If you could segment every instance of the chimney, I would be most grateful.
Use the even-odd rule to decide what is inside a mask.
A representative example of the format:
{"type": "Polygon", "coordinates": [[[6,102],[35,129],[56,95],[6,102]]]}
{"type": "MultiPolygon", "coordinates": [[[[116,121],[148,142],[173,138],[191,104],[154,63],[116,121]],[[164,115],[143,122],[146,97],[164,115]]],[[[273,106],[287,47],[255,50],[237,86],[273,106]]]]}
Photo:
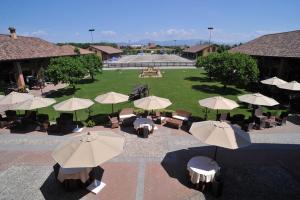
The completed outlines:
{"type": "Polygon", "coordinates": [[[10,37],[13,39],[17,39],[16,29],[13,27],[9,27],[8,29],[10,32],[10,37]]]}

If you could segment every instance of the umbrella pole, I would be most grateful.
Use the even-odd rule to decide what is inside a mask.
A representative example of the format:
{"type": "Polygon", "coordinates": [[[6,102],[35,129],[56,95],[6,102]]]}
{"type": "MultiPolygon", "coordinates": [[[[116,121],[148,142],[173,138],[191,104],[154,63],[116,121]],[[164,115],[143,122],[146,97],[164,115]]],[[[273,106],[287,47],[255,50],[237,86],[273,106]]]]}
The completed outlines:
{"type": "Polygon", "coordinates": [[[206,107],[205,116],[205,120],[207,120],[208,107],[207,109],[206,107]]]}
{"type": "Polygon", "coordinates": [[[76,124],[77,122],[77,115],[76,111],[74,112],[75,116],[76,124]]]}
{"type": "Polygon", "coordinates": [[[217,154],[218,148],[219,147],[215,146],[214,159],[216,162],[217,160],[217,154]]]}
{"type": "Polygon", "coordinates": [[[112,103],[112,115],[114,112],[114,105],[112,103]]]}

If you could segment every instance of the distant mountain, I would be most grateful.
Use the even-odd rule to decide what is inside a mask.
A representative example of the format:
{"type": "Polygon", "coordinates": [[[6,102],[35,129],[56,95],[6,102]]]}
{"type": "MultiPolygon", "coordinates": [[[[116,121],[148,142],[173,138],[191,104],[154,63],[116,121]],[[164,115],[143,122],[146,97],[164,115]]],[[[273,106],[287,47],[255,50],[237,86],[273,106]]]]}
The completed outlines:
{"type": "MultiPolygon", "coordinates": [[[[136,44],[146,45],[146,44],[150,43],[154,43],[158,45],[165,46],[174,46],[176,43],[176,46],[181,46],[186,45],[190,46],[202,43],[207,43],[207,41],[199,39],[192,39],[180,40],[176,40],[176,42],[173,40],[157,41],[149,39],[145,39],[141,40],[135,41],[130,42],[131,45],[136,44]]],[[[118,44],[122,46],[124,45],[128,45],[128,42],[118,42],[118,44]]]]}

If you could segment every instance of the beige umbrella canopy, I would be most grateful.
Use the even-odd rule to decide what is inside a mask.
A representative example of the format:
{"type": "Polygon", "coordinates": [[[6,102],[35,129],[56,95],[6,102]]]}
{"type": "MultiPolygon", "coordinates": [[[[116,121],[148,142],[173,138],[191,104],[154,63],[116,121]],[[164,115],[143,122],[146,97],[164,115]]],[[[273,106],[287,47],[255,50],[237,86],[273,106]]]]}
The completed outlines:
{"type": "Polygon", "coordinates": [[[53,106],[55,110],[60,111],[74,111],[87,108],[93,105],[95,103],[89,99],[86,99],[73,97],[69,99],[68,99],[53,106]]]}
{"type": "Polygon", "coordinates": [[[112,113],[113,111],[113,105],[119,103],[128,101],[129,97],[129,96],[119,93],[113,92],[110,92],[103,94],[96,97],[95,100],[96,101],[102,104],[112,104],[112,113]]]}
{"type": "MultiPolygon", "coordinates": [[[[204,122],[199,122],[193,123],[190,129],[190,133],[193,135],[202,142],[208,144],[230,149],[235,149],[247,146],[251,144],[250,138],[248,133],[245,132],[239,128],[234,126],[232,126],[225,122],[213,121],[202,121],[204,122]]],[[[215,155],[215,159],[217,150],[216,148],[215,155]]]]}
{"type": "Polygon", "coordinates": [[[111,132],[93,132],[85,134],[73,138],[73,139],[63,144],[56,148],[52,154],[52,157],[64,168],[76,168],[95,167],[108,160],[122,153],[125,140],[123,137],[111,132]]]}
{"type": "Polygon", "coordinates": [[[94,104],[94,102],[89,99],[79,98],[73,97],[69,99],[68,99],[53,106],[55,110],[60,111],[64,111],[68,112],[75,111],[75,116],[77,122],[77,117],[76,110],[79,110],[88,108],[94,104]]]}
{"type": "Polygon", "coordinates": [[[11,92],[10,94],[9,92],[9,94],[5,96],[0,99],[0,105],[2,105],[11,106],[16,104],[27,100],[34,97],[33,96],[33,95],[26,93],[11,92]]]}
{"type": "Polygon", "coordinates": [[[37,97],[33,97],[23,102],[16,104],[16,105],[12,107],[17,110],[34,110],[40,108],[47,107],[55,103],[56,101],[55,99],[49,98],[37,97]]]}
{"type": "MultiPolygon", "coordinates": [[[[231,110],[239,106],[235,101],[225,98],[221,96],[216,96],[214,97],[207,98],[205,99],[199,100],[199,104],[204,107],[217,110],[217,114],[218,114],[218,110],[231,110]]],[[[207,111],[206,109],[206,114],[205,118],[207,118],[207,111]]]]}
{"type": "Polygon", "coordinates": [[[155,96],[150,96],[134,101],[134,106],[138,108],[139,108],[146,110],[152,110],[163,109],[171,105],[172,104],[170,100],[168,99],[155,96]]]}
{"type": "Polygon", "coordinates": [[[274,77],[267,79],[261,81],[261,83],[269,85],[273,85],[276,86],[287,83],[287,82],[275,76],[276,77],[274,77]]]}
{"type": "Polygon", "coordinates": [[[235,101],[225,98],[221,96],[216,96],[214,97],[207,98],[205,99],[199,100],[199,104],[204,107],[212,109],[223,110],[231,110],[239,106],[235,101]]]}
{"type": "Polygon", "coordinates": [[[294,91],[300,91],[300,83],[299,83],[296,81],[292,81],[290,82],[276,86],[282,89],[284,89],[294,91]]]}
{"type": "Polygon", "coordinates": [[[248,103],[253,105],[270,106],[274,106],[280,104],[277,101],[272,98],[265,96],[259,93],[254,93],[252,94],[247,94],[240,96],[238,96],[238,99],[242,102],[248,103]]]}

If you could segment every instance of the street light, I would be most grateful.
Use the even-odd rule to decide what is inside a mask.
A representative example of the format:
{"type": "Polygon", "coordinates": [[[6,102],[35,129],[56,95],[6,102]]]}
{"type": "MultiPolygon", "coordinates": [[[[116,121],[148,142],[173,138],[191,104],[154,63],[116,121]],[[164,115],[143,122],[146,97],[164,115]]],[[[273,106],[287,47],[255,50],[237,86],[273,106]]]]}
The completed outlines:
{"type": "Polygon", "coordinates": [[[91,34],[91,40],[92,38],[91,42],[93,43],[93,31],[94,33],[95,29],[89,29],[89,31],[91,34]]]}
{"type": "Polygon", "coordinates": [[[176,41],[178,40],[174,40],[174,54],[176,54],[176,41]]]}
{"type": "Polygon", "coordinates": [[[209,40],[209,46],[211,42],[211,36],[212,30],[215,28],[211,27],[208,27],[209,33],[210,31],[209,40]]]}

